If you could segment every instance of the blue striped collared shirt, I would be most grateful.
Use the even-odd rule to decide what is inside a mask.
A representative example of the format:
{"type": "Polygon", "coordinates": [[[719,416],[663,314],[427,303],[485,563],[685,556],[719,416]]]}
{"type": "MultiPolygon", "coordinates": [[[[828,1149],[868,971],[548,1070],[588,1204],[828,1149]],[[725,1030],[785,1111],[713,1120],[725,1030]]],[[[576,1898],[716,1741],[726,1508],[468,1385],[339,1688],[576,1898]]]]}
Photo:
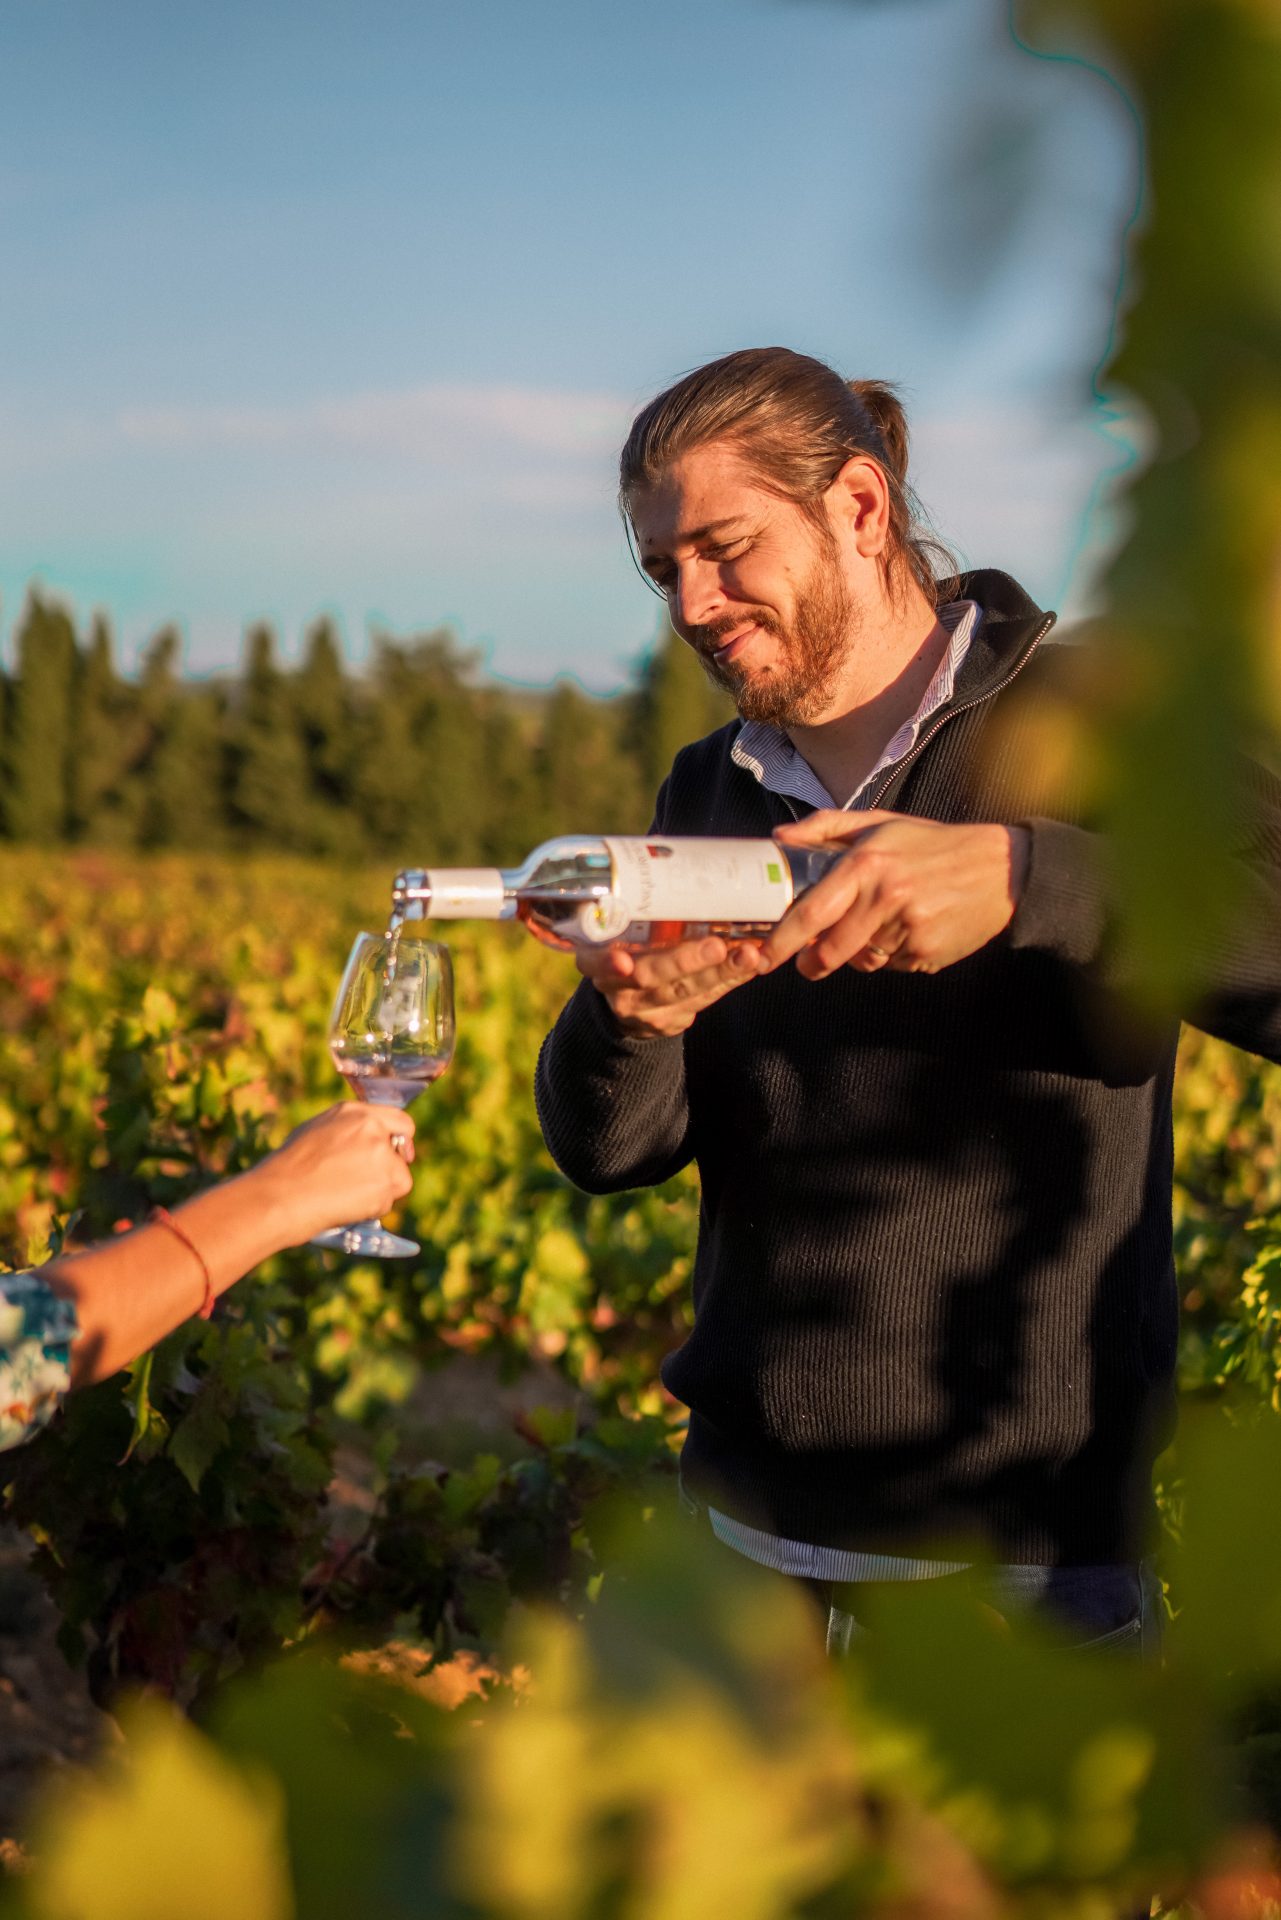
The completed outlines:
{"type": "Polygon", "coordinates": [[[852,795],[842,800],[830,794],[783,729],[755,722],[744,723],[730,752],[735,763],[750,773],[769,791],[815,808],[855,810],[865,802],[873,782],[914,748],[924,722],[953,695],[955,683],[978,626],[980,610],[975,601],[961,600],[948,603],[938,611],[938,620],[950,633],[950,643],[916,713],[896,731],[875,765],[852,795]]]}

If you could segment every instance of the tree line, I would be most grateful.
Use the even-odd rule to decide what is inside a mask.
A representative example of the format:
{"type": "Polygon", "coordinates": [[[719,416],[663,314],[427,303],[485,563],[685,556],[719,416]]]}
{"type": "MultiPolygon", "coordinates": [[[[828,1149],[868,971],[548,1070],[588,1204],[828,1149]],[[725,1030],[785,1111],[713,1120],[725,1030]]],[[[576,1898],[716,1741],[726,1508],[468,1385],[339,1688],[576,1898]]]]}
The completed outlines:
{"type": "Polygon", "coordinates": [[[109,619],[96,613],[82,636],[66,606],[32,591],[15,630],[12,669],[0,677],[0,831],[10,842],[158,848],[272,850],[340,859],[373,853],[424,863],[511,863],[542,838],[563,831],[643,831],[653,798],[677,748],[729,717],[730,705],[709,686],[689,650],[668,627],[620,694],[594,697],[566,678],[545,693],[523,692],[487,681],[446,627],[405,638],[377,634],[368,666],[358,673],[347,666],[333,624],[321,618],[307,632],[299,666],[282,665],[276,634],[266,623],[249,628],[238,674],[206,681],[183,677],[178,630],[165,627],[146,645],[135,677],[119,672],[109,619]]]}

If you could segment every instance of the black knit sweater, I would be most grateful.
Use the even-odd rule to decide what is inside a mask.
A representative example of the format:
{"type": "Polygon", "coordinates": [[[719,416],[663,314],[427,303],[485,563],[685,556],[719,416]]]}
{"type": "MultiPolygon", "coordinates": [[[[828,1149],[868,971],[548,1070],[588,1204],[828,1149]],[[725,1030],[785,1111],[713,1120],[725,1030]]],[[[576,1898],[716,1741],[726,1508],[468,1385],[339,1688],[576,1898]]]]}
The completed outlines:
{"type": "MultiPolygon", "coordinates": [[[[1134,1557],[1148,1528],[1152,1458],[1169,1434],[1178,1309],[1171,1231],[1173,1029],[1138,1036],[1111,970],[1101,844],[1081,826],[1028,816],[1021,694],[1064,649],[1041,646],[1051,623],[1007,576],[985,571],[955,586],[985,610],[952,701],[927,722],[915,751],[884,780],[874,803],[943,821],[1022,821],[1033,830],[1027,882],[1010,928],[974,956],[933,976],[848,970],[811,984],[789,966],[727,994],[677,1039],[627,1037],[593,987],[581,984],[543,1047],[535,1087],[544,1134],[559,1167],[580,1187],[600,1192],[658,1183],[695,1158],[703,1184],[691,1335],[663,1366],[664,1383],[691,1411],[681,1470],[690,1487],[726,1512],[777,1534],[822,1545],[905,1553],[975,1545],[1019,1563],[1102,1563],[1134,1557]]],[[[1196,1024],[1275,1059],[1281,1054],[1281,916],[1265,864],[1245,868],[1247,911],[1196,1024]]],[[[737,721],[680,753],[658,799],[656,826],[667,833],[767,836],[792,810],[729,758],[737,721]]]]}

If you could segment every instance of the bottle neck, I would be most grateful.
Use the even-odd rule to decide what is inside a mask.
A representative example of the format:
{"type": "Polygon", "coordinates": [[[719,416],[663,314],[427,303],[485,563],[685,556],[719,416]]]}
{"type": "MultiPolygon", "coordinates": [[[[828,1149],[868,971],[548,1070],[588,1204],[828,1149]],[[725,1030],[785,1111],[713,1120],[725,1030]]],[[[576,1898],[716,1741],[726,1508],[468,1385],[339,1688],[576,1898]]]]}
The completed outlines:
{"type": "Polygon", "coordinates": [[[515,875],[493,868],[449,868],[445,869],[405,869],[395,877],[392,890],[392,912],[398,923],[425,918],[460,919],[509,919],[515,912],[515,875]]]}
{"type": "Polygon", "coordinates": [[[786,860],[793,881],[794,897],[809,889],[832,868],[848,849],[841,847],[794,847],[781,843],[776,843],[786,860]]]}

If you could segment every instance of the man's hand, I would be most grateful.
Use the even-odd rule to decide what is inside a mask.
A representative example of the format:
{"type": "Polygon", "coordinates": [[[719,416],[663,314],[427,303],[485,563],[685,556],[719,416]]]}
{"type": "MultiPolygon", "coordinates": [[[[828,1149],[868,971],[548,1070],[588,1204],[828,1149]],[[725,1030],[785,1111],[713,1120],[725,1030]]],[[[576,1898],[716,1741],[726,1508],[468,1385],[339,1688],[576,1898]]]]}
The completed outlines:
{"type": "Polygon", "coordinates": [[[708,937],[651,953],[632,954],[620,947],[578,951],[577,968],[603,995],[623,1029],[632,1035],[673,1037],[686,1031],[700,1011],[754,976],[761,966],[756,945],[736,943],[732,948],[720,937],[708,937]]]}
{"type": "Polygon", "coordinates": [[[972,954],[1003,930],[1013,916],[1026,874],[1030,837],[1026,829],[984,824],[946,824],[894,813],[821,811],[776,831],[775,838],[788,845],[848,846],[850,852],[791,908],[763,944],[762,959],[771,968],[796,954],[798,971],[815,981],[848,964],[868,973],[887,966],[898,971],[934,972],[972,954]]]}

